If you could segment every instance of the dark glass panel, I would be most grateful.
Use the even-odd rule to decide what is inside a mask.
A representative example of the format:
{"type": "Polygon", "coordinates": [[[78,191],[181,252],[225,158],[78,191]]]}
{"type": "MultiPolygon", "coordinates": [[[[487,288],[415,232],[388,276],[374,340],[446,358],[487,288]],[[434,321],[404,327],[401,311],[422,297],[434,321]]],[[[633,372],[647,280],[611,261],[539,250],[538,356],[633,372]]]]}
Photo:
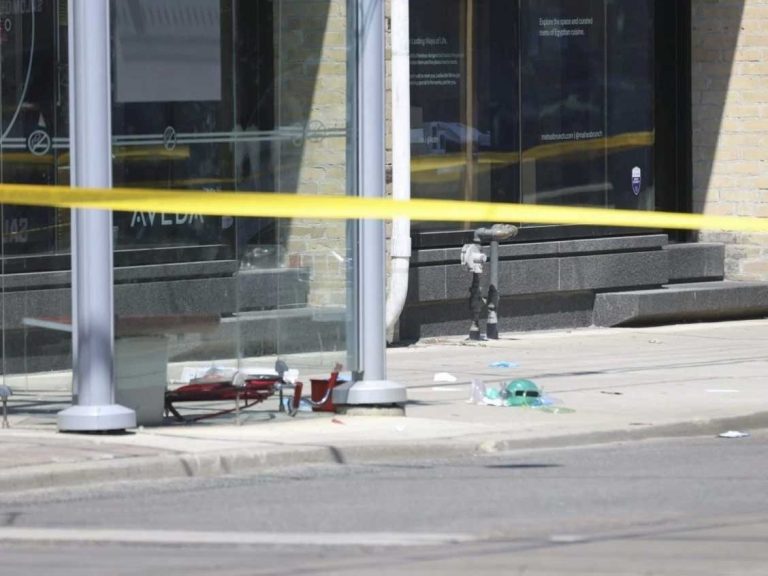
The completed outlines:
{"type": "Polygon", "coordinates": [[[616,208],[650,210],[655,207],[654,132],[654,61],[654,2],[631,0],[608,0],[606,15],[608,69],[607,73],[608,149],[607,166],[611,192],[608,205],[616,208]]]}
{"type": "Polygon", "coordinates": [[[522,199],[523,203],[604,206],[609,192],[605,170],[606,103],[605,92],[606,56],[605,55],[604,0],[521,0],[522,119],[522,172],[521,177],[522,199]]]}
{"type": "Polygon", "coordinates": [[[465,195],[467,151],[467,142],[475,139],[467,122],[464,96],[470,90],[466,83],[464,21],[464,0],[423,0],[410,3],[412,189],[414,197],[463,199],[465,195]]]}

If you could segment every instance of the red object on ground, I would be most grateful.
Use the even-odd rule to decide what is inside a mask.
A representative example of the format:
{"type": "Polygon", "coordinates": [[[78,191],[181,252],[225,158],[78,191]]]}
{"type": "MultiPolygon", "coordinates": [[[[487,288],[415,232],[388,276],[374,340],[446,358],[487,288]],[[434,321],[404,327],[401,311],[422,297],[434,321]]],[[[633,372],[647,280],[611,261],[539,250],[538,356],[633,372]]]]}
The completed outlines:
{"type": "Polygon", "coordinates": [[[335,412],[335,406],[332,399],[332,393],[328,393],[329,389],[332,390],[337,383],[338,375],[338,368],[331,375],[329,379],[310,379],[311,385],[311,400],[315,403],[321,402],[327,393],[327,399],[318,406],[313,406],[313,411],[320,412],[335,412]]]}
{"type": "MultiPolygon", "coordinates": [[[[237,390],[230,380],[221,382],[188,384],[166,393],[166,398],[176,402],[234,400],[237,394],[237,390]]],[[[241,400],[259,399],[264,400],[273,394],[275,390],[276,379],[245,379],[245,386],[240,391],[241,400]]]]}
{"type": "Polygon", "coordinates": [[[294,395],[292,401],[292,408],[294,412],[298,410],[301,402],[301,396],[303,388],[303,384],[300,382],[296,382],[294,390],[294,395]]]}
{"type": "MultiPolygon", "coordinates": [[[[253,376],[245,379],[245,386],[238,389],[234,385],[231,379],[226,378],[220,381],[211,381],[197,382],[185,385],[173,390],[166,391],[165,398],[165,409],[179,421],[190,421],[213,417],[232,412],[237,408],[226,409],[215,413],[194,417],[184,417],[175,409],[174,402],[203,402],[239,399],[244,402],[242,410],[264,401],[279,390],[278,378],[273,376],[253,376]]],[[[336,385],[341,365],[337,363],[329,379],[311,379],[312,386],[311,395],[313,402],[319,402],[325,398],[326,392],[336,385]]],[[[297,410],[301,400],[302,384],[296,381],[292,401],[293,410],[297,410]]],[[[313,410],[320,411],[335,412],[335,407],[332,401],[332,396],[329,392],[325,402],[318,407],[313,407],[313,410]]]]}
{"type": "MultiPolygon", "coordinates": [[[[230,380],[217,382],[188,384],[171,391],[167,391],[165,395],[165,409],[172,414],[179,421],[188,421],[174,408],[174,402],[200,402],[230,400],[234,401],[239,394],[239,399],[245,402],[245,408],[264,401],[276,392],[277,377],[273,378],[254,378],[245,380],[245,386],[238,391],[230,380]]],[[[233,408],[193,419],[201,419],[223,414],[233,411],[233,408]]]]}

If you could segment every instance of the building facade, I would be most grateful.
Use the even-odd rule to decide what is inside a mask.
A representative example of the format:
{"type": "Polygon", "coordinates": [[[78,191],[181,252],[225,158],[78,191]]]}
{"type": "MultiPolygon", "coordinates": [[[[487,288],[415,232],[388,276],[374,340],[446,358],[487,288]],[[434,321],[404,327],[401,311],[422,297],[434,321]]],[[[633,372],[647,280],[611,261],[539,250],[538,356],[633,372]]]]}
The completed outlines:
{"type": "MultiPolygon", "coordinates": [[[[535,1],[455,0],[451,2],[411,2],[411,64],[412,194],[417,197],[448,197],[491,201],[755,216],[763,216],[765,69],[764,3],[756,0],[689,1],[619,0],[535,1]]],[[[766,314],[764,234],[752,234],[530,225],[519,221],[520,234],[500,247],[501,329],[517,330],[677,321],[762,315],[766,314]]],[[[403,341],[469,331],[468,290],[472,276],[459,265],[461,245],[472,241],[472,230],[481,223],[458,225],[414,225],[409,295],[399,328],[403,341]]]]}
{"type": "MultiPolygon", "coordinates": [[[[767,4],[759,0],[411,0],[409,8],[410,107],[388,117],[388,125],[406,121],[410,136],[411,197],[764,216],[765,73],[767,4]]],[[[356,195],[354,0],[113,0],[111,25],[113,166],[114,186],[177,189],[210,193],[220,190],[356,195]]],[[[150,350],[160,350],[173,380],[187,367],[219,365],[259,366],[281,355],[319,373],[338,361],[349,365],[355,301],[352,276],[356,238],[349,224],[308,219],[216,218],[201,215],[134,212],[114,215],[117,372],[150,350]]],[[[515,223],[520,233],[500,247],[501,329],[540,329],[764,314],[768,300],[759,284],[733,285],[722,280],[766,281],[768,261],[764,236],[515,223]]],[[[0,3],[2,134],[0,181],[66,185],[69,181],[68,25],[66,0],[5,0],[0,3]]],[[[66,210],[2,206],[2,371],[7,381],[71,366],[70,217],[66,210]]],[[[412,224],[409,292],[396,336],[403,340],[468,332],[470,275],[459,263],[461,249],[482,221],[459,224],[412,224]]]]}
{"type": "MultiPolygon", "coordinates": [[[[693,125],[692,135],[693,211],[701,213],[762,217],[768,216],[768,182],[765,168],[768,157],[765,146],[768,111],[768,64],[768,41],[764,28],[768,20],[768,5],[760,1],[740,1],[693,2],[691,29],[692,86],[691,90],[693,125]]],[[[767,237],[759,234],[702,233],[699,240],[721,242],[726,246],[726,273],[733,280],[760,281],[768,280],[767,237]]]]}
{"type": "MultiPolygon", "coordinates": [[[[173,189],[214,195],[218,190],[326,194],[355,194],[356,133],[352,115],[355,95],[355,23],[345,0],[112,0],[110,9],[113,183],[115,187],[173,189]]],[[[117,375],[138,365],[170,365],[169,379],[177,379],[185,367],[235,366],[241,368],[271,366],[275,357],[303,353],[294,361],[308,370],[327,371],[337,362],[350,366],[351,290],[353,231],[345,222],[216,217],[192,213],[115,212],[113,220],[117,375]]],[[[68,8],[67,0],[10,0],[0,3],[2,76],[2,182],[63,185],[70,183],[68,8]]],[[[62,209],[2,206],[2,371],[6,381],[14,385],[39,371],[71,368],[70,212],[62,209]]]]}

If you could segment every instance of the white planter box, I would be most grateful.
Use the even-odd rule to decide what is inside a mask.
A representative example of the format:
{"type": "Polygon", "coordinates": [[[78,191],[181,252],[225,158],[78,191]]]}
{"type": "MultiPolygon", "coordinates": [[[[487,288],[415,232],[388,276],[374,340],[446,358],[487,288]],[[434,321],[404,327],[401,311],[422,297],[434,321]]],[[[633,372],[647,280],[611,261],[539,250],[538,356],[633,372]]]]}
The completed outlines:
{"type": "Polygon", "coordinates": [[[166,337],[152,337],[118,338],[115,343],[116,403],[136,411],[137,425],[157,426],[163,424],[164,396],[167,384],[168,347],[166,337]]]}

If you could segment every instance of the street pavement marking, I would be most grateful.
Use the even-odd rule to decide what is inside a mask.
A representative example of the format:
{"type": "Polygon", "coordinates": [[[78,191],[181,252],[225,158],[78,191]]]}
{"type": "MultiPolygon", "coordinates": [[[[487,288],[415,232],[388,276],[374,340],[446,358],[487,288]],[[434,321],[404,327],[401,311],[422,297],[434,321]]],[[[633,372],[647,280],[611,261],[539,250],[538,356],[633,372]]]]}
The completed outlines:
{"type": "Polygon", "coordinates": [[[154,530],[57,528],[12,528],[0,528],[0,544],[13,542],[71,544],[86,543],[99,544],[184,545],[230,545],[234,546],[253,545],[275,545],[341,547],[361,546],[380,547],[403,547],[436,546],[479,541],[476,536],[458,533],[353,532],[314,533],[296,532],[286,533],[262,532],[154,530]]]}

